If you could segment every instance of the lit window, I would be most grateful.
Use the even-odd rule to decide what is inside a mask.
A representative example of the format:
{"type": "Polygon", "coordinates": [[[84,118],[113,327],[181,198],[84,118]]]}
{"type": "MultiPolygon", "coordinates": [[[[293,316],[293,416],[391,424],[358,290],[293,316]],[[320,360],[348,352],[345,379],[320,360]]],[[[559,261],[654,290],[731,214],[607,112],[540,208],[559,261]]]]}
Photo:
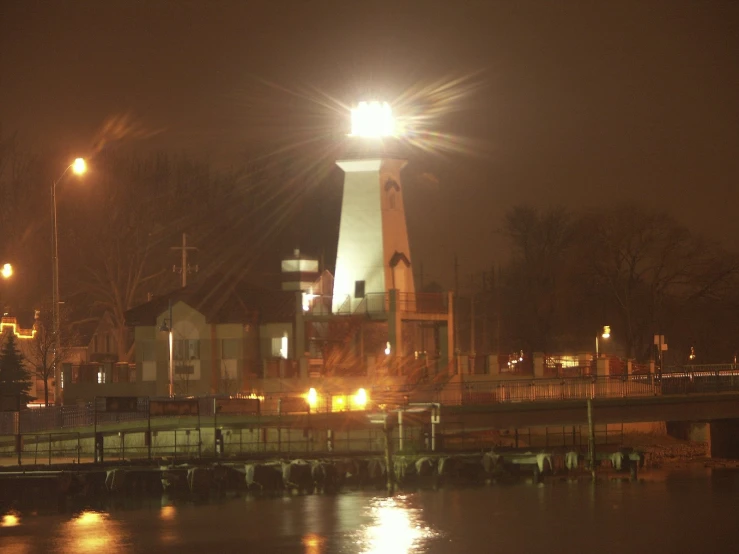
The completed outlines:
{"type": "Polygon", "coordinates": [[[285,333],[282,337],[276,337],[272,338],[272,357],[279,358],[288,359],[288,338],[285,333]]]}

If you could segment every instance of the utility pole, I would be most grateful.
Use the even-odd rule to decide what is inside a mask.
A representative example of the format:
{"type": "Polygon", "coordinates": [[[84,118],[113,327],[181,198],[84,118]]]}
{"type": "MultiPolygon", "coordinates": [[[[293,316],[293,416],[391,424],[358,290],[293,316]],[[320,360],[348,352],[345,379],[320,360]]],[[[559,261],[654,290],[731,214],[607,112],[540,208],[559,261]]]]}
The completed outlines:
{"type": "Polygon", "coordinates": [[[470,276],[471,284],[470,307],[470,355],[473,357],[476,351],[475,344],[475,302],[476,296],[475,291],[474,276],[470,276]]]}
{"type": "Polygon", "coordinates": [[[454,319],[454,345],[455,367],[455,373],[459,371],[459,321],[458,317],[459,309],[459,283],[458,272],[459,268],[458,257],[455,253],[454,258],[454,311],[453,315],[454,319]]]}
{"type": "Polygon", "coordinates": [[[501,309],[501,300],[500,293],[501,289],[500,282],[500,265],[497,266],[497,273],[495,264],[493,264],[492,271],[492,279],[494,288],[493,295],[494,293],[495,310],[496,340],[495,344],[496,350],[496,354],[500,354],[501,309]]]}
{"type": "Polygon", "coordinates": [[[196,273],[199,269],[198,265],[190,266],[187,262],[188,251],[193,251],[198,249],[195,247],[187,246],[187,237],[186,233],[182,233],[182,244],[183,245],[169,248],[172,250],[177,250],[181,251],[181,266],[178,268],[175,264],[173,267],[173,272],[177,273],[177,272],[181,273],[182,279],[182,286],[183,288],[187,286],[187,277],[188,273],[196,273]]]}
{"type": "Polygon", "coordinates": [[[486,285],[487,273],[483,271],[482,275],[482,332],[481,349],[485,354],[489,354],[489,344],[487,334],[488,304],[487,299],[487,287],[486,285]]]}

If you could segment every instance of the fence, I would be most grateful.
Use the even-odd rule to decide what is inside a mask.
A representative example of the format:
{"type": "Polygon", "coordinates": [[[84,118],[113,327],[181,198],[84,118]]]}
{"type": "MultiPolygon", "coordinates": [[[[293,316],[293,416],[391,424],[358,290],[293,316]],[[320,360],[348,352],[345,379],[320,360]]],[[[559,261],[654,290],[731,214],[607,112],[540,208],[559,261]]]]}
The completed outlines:
{"type": "MultiPolygon", "coordinates": [[[[115,462],[165,458],[173,462],[204,458],[239,459],[258,459],[280,457],[323,457],[347,455],[383,455],[385,440],[383,430],[378,426],[342,430],[304,429],[282,426],[213,425],[213,421],[205,420],[200,428],[196,427],[154,431],[147,445],[145,427],[123,431],[103,431],[102,461],[115,462]]],[[[569,426],[524,428],[484,431],[466,429],[464,424],[449,422],[437,425],[435,451],[448,453],[478,451],[494,448],[587,448],[587,426],[569,426]]],[[[0,437],[0,465],[5,464],[38,465],[90,462],[94,460],[94,440],[92,434],[72,433],[36,433],[23,436],[20,456],[14,450],[13,437],[0,437]]],[[[391,435],[392,451],[397,454],[418,454],[431,451],[430,426],[417,423],[405,426],[402,436],[396,426],[391,435]]],[[[596,445],[619,445],[623,443],[623,425],[595,425],[596,445]]]]}
{"type": "Polygon", "coordinates": [[[387,387],[374,393],[373,398],[381,398],[386,404],[412,402],[436,402],[446,405],[454,405],[576,400],[592,398],[620,398],[691,394],[703,394],[739,391],[739,366],[729,369],[676,371],[662,374],[643,374],[608,376],[592,376],[551,379],[520,379],[459,382],[445,385],[420,385],[414,388],[402,387],[387,387]]]}

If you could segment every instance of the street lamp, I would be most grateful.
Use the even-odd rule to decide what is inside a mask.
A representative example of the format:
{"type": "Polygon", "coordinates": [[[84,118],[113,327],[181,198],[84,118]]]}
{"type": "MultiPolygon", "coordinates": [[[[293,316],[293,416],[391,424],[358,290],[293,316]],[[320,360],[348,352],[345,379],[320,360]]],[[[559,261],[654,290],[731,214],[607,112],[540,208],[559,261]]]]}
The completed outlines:
{"type": "Polygon", "coordinates": [[[53,320],[53,334],[54,340],[53,349],[53,372],[55,381],[54,394],[55,405],[61,404],[61,377],[58,365],[58,353],[61,348],[60,344],[59,285],[58,244],[57,212],[56,201],[56,186],[65,176],[70,169],[77,175],[81,175],[85,173],[87,168],[84,158],[76,158],[72,163],[67,166],[59,177],[53,181],[51,188],[52,212],[52,261],[53,279],[52,298],[53,320]]]}
{"type": "Polygon", "coordinates": [[[170,298],[169,305],[169,319],[164,319],[162,324],[159,329],[162,332],[168,333],[168,349],[169,353],[168,362],[169,396],[174,398],[174,365],[173,352],[174,348],[173,337],[173,318],[172,301],[170,298]]]}
{"type": "Polygon", "coordinates": [[[595,338],[596,360],[599,358],[599,338],[605,339],[609,339],[611,335],[610,326],[604,326],[602,331],[599,336],[598,333],[595,338]]]}
{"type": "Polygon", "coordinates": [[[9,279],[13,274],[13,268],[11,264],[9,263],[5,263],[0,271],[0,275],[1,275],[3,279],[9,279]]]}

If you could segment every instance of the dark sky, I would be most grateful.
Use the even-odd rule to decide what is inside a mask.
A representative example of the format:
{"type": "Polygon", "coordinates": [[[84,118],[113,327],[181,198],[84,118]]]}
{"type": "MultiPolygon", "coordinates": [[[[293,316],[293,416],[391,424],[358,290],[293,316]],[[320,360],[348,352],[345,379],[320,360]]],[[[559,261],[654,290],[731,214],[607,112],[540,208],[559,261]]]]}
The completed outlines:
{"type": "Polygon", "coordinates": [[[453,111],[432,122],[442,134],[466,139],[468,153],[419,153],[411,158],[405,195],[415,266],[423,260],[427,279],[449,281],[454,251],[459,252],[462,276],[482,270],[504,254],[497,231],[506,208],[517,203],[585,208],[608,202],[630,200],[664,207],[693,228],[739,248],[739,14],[739,2],[681,1],[598,2],[402,0],[133,1],[0,0],[0,122],[5,132],[16,130],[35,147],[68,155],[88,149],[102,123],[111,116],[131,112],[145,128],[163,132],[134,142],[138,150],[164,148],[205,153],[219,163],[235,163],[257,144],[298,141],[313,125],[320,131],[335,123],[328,110],[284,91],[312,91],[316,99],[325,95],[347,104],[369,96],[392,100],[410,90],[472,74],[479,86],[456,101],[453,111]],[[417,177],[427,172],[434,175],[438,184],[417,177]]]}

